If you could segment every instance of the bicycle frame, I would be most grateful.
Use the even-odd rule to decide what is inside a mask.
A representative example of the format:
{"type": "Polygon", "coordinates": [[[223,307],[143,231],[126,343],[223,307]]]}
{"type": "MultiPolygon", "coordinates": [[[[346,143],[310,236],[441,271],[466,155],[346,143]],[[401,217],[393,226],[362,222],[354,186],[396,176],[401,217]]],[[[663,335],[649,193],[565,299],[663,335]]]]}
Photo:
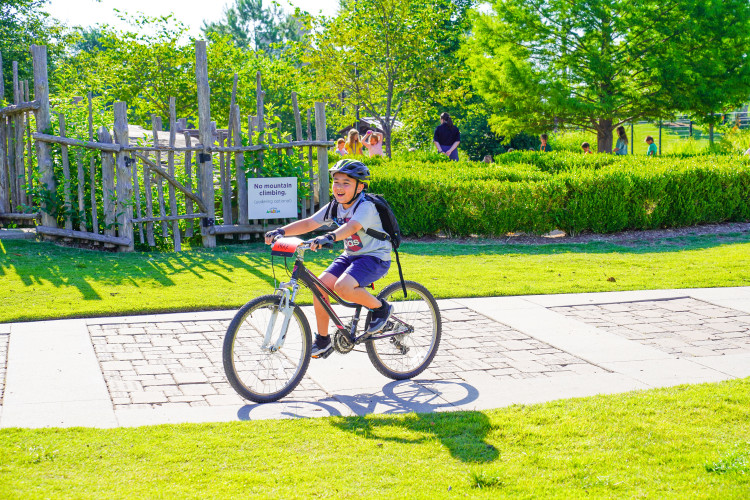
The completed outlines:
{"type": "MultiPolygon", "coordinates": [[[[277,288],[276,292],[282,295],[282,302],[279,307],[282,311],[295,301],[300,282],[305,285],[322,305],[329,317],[334,323],[337,329],[346,333],[349,341],[353,344],[357,344],[366,337],[371,340],[391,337],[405,332],[400,331],[393,333],[385,333],[374,335],[368,335],[364,332],[356,337],[357,327],[363,305],[347,301],[342,298],[317,278],[304,264],[304,255],[305,247],[301,246],[296,249],[297,254],[289,282],[281,282],[277,288]],[[354,309],[354,315],[348,329],[336,313],[330,303],[328,297],[333,297],[337,303],[345,307],[354,309]]],[[[394,317],[395,321],[401,324],[409,330],[413,328],[394,317]]],[[[282,327],[285,332],[290,315],[286,314],[285,323],[282,327]]],[[[283,337],[276,343],[277,347],[283,344],[283,337]]]]}

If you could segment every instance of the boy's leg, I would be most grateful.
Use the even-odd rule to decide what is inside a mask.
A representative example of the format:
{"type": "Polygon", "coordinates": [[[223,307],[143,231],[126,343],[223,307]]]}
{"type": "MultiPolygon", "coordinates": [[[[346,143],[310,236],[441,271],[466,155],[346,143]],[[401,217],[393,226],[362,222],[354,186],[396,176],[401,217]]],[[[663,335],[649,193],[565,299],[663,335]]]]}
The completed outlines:
{"type": "MultiPolygon", "coordinates": [[[[330,317],[324,307],[318,299],[313,294],[314,302],[314,309],[316,317],[317,330],[319,335],[328,336],[328,330],[330,317]]],[[[324,271],[318,278],[327,286],[332,289],[333,289],[337,280],[337,277],[324,271]]],[[[322,291],[326,300],[328,297],[324,290],[320,290],[322,291]]]]}
{"type": "Polygon", "coordinates": [[[334,290],[338,294],[344,299],[348,301],[363,305],[369,309],[375,309],[381,306],[381,301],[375,297],[364,288],[360,286],[356,279],[349,274],[343,274],[339,279],[335,281],[334,290]]]}
{"type": "Polygon", "coordinates": [[[336,282],[334,289],[343,299],[360,304],[371,310],[370,322],[366,327],[366,332],[371,334],[382,330],[390,317],[392,308],[385,300],[381,300],[373,296],[363,287],[372,283],[386,274],[391,262],[368,256],[364,256],[355,260],[351,264],[336,282]]]}

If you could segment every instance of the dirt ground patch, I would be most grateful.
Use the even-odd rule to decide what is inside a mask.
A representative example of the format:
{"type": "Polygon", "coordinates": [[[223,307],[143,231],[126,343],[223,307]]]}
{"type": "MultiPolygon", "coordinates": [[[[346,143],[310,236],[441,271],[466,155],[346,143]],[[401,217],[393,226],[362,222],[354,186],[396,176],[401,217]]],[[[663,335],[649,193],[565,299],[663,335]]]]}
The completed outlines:
{"type": "Polygon", "coordinates": [[[543,245],[548,244],[581,244],[593,242],[602,242],[630,246],[640,246],[656,244],[668,244],[681,245],[686,244],[688,239],[698,236],[712,235],[729,242],[738,239],[745,239],[750,233],[750,223],[720,223],[656,230],[626,231],[609,234],[586,233],[570,236],[561,231],[553,231],[546,235],[533,235],[522,233],[510,233],[504,237],[498,238],[483,238],[479,237],[457,238],[451,238],[441,235],[418,238],[405,238],[410,242],[428,242],[449,241],[454,243],[473,244],[543,245]]]}

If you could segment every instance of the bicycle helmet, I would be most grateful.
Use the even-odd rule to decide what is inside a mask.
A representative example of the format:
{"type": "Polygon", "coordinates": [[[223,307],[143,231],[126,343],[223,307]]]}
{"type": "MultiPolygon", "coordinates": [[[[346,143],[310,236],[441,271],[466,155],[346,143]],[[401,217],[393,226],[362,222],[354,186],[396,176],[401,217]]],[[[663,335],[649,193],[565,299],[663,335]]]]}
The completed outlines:
{"type": "Polygon", "coordinates": [[[334,166],[329,169],[329,174],[343,173],[359,181],[365,182],[370,180],[370,172],[368,167],[360,161],[352,159],[341,159],[334,166]]]}

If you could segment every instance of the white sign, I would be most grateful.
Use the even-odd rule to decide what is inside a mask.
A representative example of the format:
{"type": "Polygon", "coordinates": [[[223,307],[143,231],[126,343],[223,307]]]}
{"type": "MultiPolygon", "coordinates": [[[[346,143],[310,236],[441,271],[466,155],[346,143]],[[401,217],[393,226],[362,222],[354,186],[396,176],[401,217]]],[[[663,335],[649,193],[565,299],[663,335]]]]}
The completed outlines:
{"type": "Polygon", "coordinates": [[[296,177],[288,177],[284,178],[248,178],[248,197],[249,219],[297,218],[297,189],[298,181],[296,177]]]}

